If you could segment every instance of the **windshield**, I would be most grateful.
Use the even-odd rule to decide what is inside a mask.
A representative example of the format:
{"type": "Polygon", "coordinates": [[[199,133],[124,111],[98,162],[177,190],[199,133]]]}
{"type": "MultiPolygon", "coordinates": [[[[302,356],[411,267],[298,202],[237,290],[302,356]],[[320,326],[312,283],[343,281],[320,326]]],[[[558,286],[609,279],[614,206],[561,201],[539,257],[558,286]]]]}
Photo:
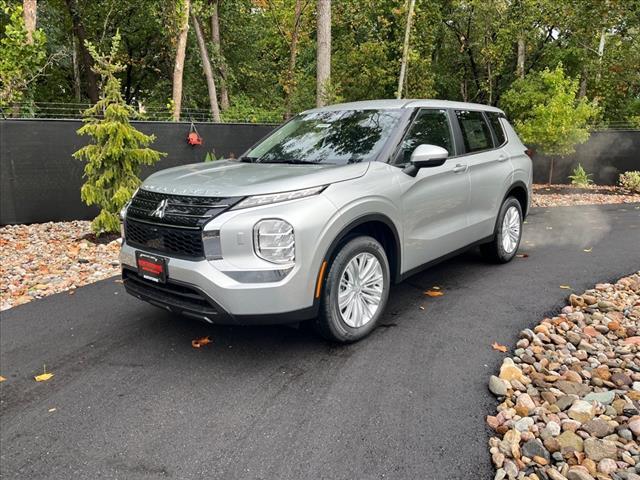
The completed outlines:
{"type": "Polygon", "coordinates": [[[247,153],[241,160],[264,163],[345,164],[372,160],[378,153],[402,115],[402,109],[385,109],[383,110],[341,110],[313,112],[299,115],[283,126],[247,153]]]}

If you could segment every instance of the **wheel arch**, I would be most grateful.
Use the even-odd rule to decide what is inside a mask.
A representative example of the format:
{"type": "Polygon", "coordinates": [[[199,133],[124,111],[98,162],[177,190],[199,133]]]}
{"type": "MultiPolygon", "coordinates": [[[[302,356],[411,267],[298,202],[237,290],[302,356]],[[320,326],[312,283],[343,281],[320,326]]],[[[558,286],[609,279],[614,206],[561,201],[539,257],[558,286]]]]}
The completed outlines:
{"type": "Polygon", "coordinates": [[[395,225],[391,219],[385,215],[377,213],[363,215],[353,220],[344,227],[335,237],[329,246],[323,258],[325,260],[330,263],[338,252],[340,247],[351,238],[361,235],[367,235],[372,237],[379,241],[385,250],[388,259],[393,284],[400,280],[401,258],[401,246],[399,233],[395,225]]]}
{"type": "Polygon", "coordinates": [[[504,196],[500,206],[508,197],[513,196],[519,202],[522,210],[523,218],[527,216],[529,208],[529,191],[526,184],[519,180],[512,184],[509,188],[507,192],[504,196]]]}

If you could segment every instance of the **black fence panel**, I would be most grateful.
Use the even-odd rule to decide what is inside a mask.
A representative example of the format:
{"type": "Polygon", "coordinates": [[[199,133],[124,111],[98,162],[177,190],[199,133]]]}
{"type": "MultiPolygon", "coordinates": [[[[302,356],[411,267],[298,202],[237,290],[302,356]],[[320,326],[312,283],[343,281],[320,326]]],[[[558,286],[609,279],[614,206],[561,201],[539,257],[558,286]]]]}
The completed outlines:
{"type": "MultiPolygon", "coordinates": [[[[568,177],[579,162],[588,173],[592,173],[594,182],[598,184],[607,185],[616,184],[620,173],[632,170],[640,170],[640,130],[603,130],[593,132],[589,140],[585,143],[577,146],[575,153],[564,158],[555,158],[553,168],[552,183],[569,183],[568,177]]],[[[549,178],[551,158],[535,154],[534,159],[534,183],[547,183],[549,178]]]]}
{"type": "MultiPolygon", "coordinates": [[[[0,224],[29,223],[66,220],[91,219],[97,214],[97,209],[84,205],[80,198],[80,188],[83,183],[84,163],[73,158],[71,154],[88,142],[88,137],[78,137],[76,131],[83,123],[76,120],[0,120],[0,224]]],[[[203,145],[191,147],[186,140],[190,127],[190,123],[156,122],[134,122],[136,127],[143,132],[155,134],[156,139],[151,148],[168,153],[155,166],[143,169],[142,179],[155,171],[184,164],[202,162],[209,151],[217,157],[238,156],[273,129],[275,125],[253,124],[222,124],[204,123],[194,124],[203,140],[203,145]]]]}
{"type": "MultiPolygon", "coordinates": [[[[80,199],[80,188],[83,182],[83,164],[71,155],[89,140],[85,137],[77,137],[76,130],[83,124],[77,120],[0,120],[0,224],[27,223],[94,218],[98,209],[87,207],[80,199]]],[[[253,124],[225,124],[199,123],[195,125],[204,142],[202,146],[190,146],[186,140],[190,127],[190,123],[156,122],[134,122],[142,132],[156,134],[156,140],[152,147],[168,154],[154,166],[143,170],[142,179],[157,170],[190,163],[202,162],[209,151],[217,157],[239,156],[253,144],[272,130],[275,125],[253,124]]],[[[640,170],[640,131],[635,130],[595,131],[588,142],[578,147],[576,153],[563,159],[555,159],[553,183],[565,183],[579,161],[598,184],[616,184],[619,173],[631,170],[640,170]]],[[[550,160],[537,154],[534,158],[534,183],[547,183],[550,160]]]]}

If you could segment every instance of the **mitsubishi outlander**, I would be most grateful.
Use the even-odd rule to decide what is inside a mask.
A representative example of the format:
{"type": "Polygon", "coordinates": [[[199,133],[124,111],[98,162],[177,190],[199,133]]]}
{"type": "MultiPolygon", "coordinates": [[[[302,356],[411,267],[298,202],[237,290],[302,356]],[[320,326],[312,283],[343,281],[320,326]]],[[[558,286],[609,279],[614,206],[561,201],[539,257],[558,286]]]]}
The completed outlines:
{"type": "Polygon", "coordinates": [[[294,117],[237,159],[187,165],[161,171],[148,177],[122,212],[123,242],[120,256],[124,286],[133,296],[175,313],[219,324],[271,324],[310,320],[322,335],[337,342],[353,342],[371,333],[383,314],[392,282],[400,282],[420,269],[476,245],[494,262],[509,262],[517,252],[531,196],[532,164],[527,151],[500,109],[483,105],[435,100],[382,100],[340,104],[306,111],[294,117]]]}

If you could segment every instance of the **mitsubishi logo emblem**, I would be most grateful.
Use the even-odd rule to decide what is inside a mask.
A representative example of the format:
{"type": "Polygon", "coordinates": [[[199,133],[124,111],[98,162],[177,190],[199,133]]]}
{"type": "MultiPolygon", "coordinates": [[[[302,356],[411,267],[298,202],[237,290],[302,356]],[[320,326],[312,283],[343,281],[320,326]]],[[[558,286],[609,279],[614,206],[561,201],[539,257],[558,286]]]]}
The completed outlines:
{"type": "Polygon", "coordinates": [[[164,218],[166,209],[168,205],[168,201],[167,199],[163,199],[158,205],[156,209],[150,214],[152,217],[156,217],[161,219],[164,218]]]}

